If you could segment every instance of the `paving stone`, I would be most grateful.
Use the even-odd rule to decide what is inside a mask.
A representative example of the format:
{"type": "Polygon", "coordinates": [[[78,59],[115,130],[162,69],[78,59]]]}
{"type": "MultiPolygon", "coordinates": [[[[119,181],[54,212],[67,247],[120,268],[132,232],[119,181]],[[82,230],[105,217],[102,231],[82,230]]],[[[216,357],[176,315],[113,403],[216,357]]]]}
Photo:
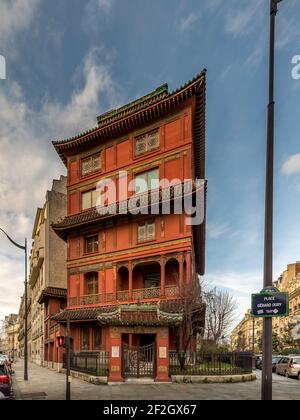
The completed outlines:
{"type": "MultiPolygon", "coordinates": [[[[260,400],[261,373],[257,372],[258,380],[254,382],[221,384],[150,384],[146,385],[134,384],[129,384],[97,386],[80,380],[72,378],[71,389],[71,396],[73,400],[126,400],[130,401],[143,400],[162,400],[166,401],[181,400],[260,400]]],[[[55,400],[65,400],[65,386],[66,380],[65,375],[50,370],[33,364],[29,364],[29,380],[26,384],[23,379],[23,363],[20,359],[15,365],[14,386],[17,400],[26,397],[31,397],[26,399],[38,400],[42,399],[55,400]]],[[[275,400],[300,400],[300,381],[281,377],[274,375],[273,390],[275,400]]]]}

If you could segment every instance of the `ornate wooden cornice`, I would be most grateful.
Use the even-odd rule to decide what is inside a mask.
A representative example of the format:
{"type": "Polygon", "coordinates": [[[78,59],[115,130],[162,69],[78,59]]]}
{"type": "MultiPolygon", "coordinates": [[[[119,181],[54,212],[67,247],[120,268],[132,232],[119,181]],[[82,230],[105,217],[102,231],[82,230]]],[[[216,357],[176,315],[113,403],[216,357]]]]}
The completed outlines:
{"type": "MultiPolygon", "coordinates": [[[[81,152],[87,148],[92,147],[109,139],[119,137],[129,132],[163,117],[177,108],[199,92],[205,90],[205,84],[206,70],[204,70],[190,81],[172,93],[168,93],[166,87],[156,95],[148,95],[140,100],[131,103],[117,110],[114,110],[102,116],[98,117],[99,126],[76,136],[65,140],[53,141],[53,145],[63,161],[66,165],[68,155],[74,154],[77,152],[81,152]]],[[[201,99],[198,100],[200,107],[204,105],[201,99]]],[[[201,132],[201,123],[199,128],[201,132]]]]}

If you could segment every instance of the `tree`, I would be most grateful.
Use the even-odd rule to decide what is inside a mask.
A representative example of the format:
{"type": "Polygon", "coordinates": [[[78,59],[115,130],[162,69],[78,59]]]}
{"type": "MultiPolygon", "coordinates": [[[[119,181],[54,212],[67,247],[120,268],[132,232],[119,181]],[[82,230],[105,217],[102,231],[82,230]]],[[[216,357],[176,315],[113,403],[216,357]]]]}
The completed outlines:
{"type": "Polygon", "coordinates": [[[204,299],[206,306],[206,339],[212,341],[216,346],[222,338],[227,336],[229,332],[231,326],[234,320],[237,307],[236,301],[233,298],[227,291],[219,290],[215,288],[207,292],[204,292],[204,299]]]}
{"type": "Polygon", "coordinates": [[[201,295],[201,286],[197,278],[193,284],[185,285],[181,290],[181,298],[177,304],[177,311],[182,314],[182,322],[172,329],[175,337],[175,344],[177,356],[180,364],[181,370],[184,370],[187,358],[188,352],[190,350],[193,339],[196,340],[198,333],[202,336],[204,335],[205,313],[205,305],[203,302],[201,295]]]}
{"type": "Polygon", "coordinates": [[[284,329],[284,334],[282,339],[284,347],[291,347],[291,348],[295,347],[295,341],[293,336],[292,331],[297,324],[295,323],[289,322],[284,329]]]}
{"type": "MultiPolygon", "coordinates": [[[[283,348],[283,344],[277,332],[272,332],[272,351],[275,353],[279,353],[281,352],[283,348]]],[[[262,346],[263,348],[262,341],[262,337],[261,335],[258,339],[258,340],[257,344],[260,352],[262,352],[262,346]]]]}
{"type": "Polygon", "coordinates": [[[237,344],[236,346],[238,351],[243,351],[241,352],[245,351],[246,347],[246,341],[244,333],[241,330],[238,334],[237,344]]]}

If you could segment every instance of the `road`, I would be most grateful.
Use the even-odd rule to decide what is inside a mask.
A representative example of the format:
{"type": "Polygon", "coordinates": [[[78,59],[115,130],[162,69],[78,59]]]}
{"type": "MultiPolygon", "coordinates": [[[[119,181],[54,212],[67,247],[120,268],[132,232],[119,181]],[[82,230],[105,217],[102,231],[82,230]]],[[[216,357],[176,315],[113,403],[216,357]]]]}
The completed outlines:
{"type": "MultiPolygon", "coordinates": [[[[188,400],[259,400],[260,396],[261,372],[257,372],[258,380],[253,382],[233,384],[159,384],[136,385],[134,384],[110,385],[96,386],[76,379],[72,379],[72,400],[79,400],[188,400]]],[[[31,364],[29,366],[29,380],[27,384],[23,380],[23,364],[20,360],[15,366],[14,385],[17,399],[30,400],[65,400],[65,375],[31,364]]],[[[273,395],[275,400],[300,400],[300,381],[298,380],[273,375],[273,395]]]]}

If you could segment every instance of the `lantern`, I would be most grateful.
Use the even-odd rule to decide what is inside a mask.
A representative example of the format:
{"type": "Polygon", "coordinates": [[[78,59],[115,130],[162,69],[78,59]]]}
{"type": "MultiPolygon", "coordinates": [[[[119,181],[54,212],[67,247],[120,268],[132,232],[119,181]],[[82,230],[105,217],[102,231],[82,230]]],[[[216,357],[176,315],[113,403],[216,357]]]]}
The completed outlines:
{"type": "Polygon", "coordinates": [[[57,340],[58,347],[64,347],[65,345],[65,337],[63,336],[59,336],[58,335],[57,340]]]}

